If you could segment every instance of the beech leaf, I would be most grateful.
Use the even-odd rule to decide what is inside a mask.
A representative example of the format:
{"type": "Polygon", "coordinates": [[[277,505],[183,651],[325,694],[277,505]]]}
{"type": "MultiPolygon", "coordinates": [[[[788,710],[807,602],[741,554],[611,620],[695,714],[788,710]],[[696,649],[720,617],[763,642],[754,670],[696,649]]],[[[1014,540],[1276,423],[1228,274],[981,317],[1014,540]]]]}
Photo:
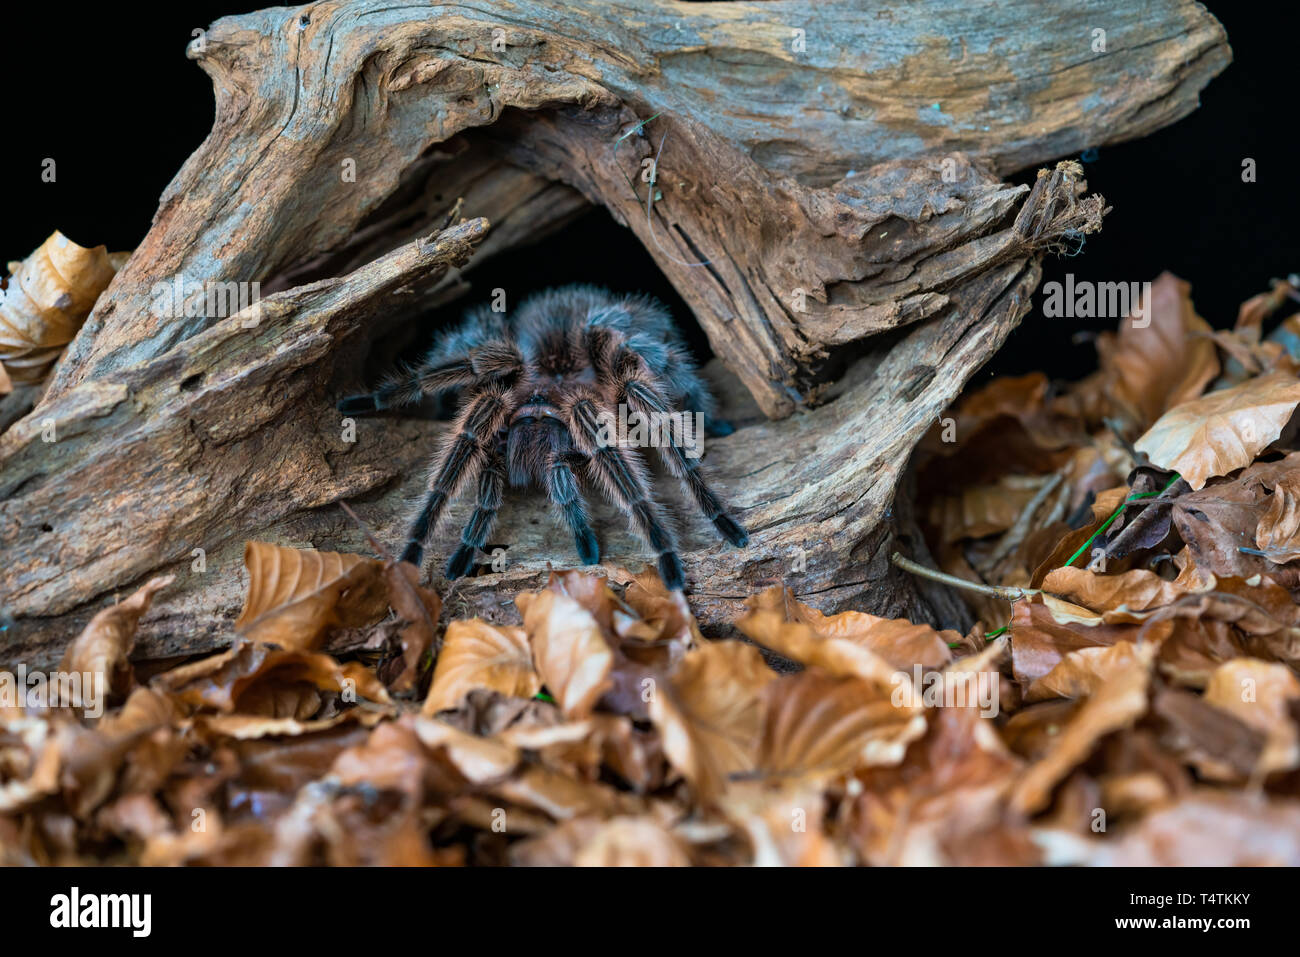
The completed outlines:
{"type": "Polygon", "coordinates": [[[318,647],[331,626],[356,627],[375,621],[388,610],[382,579],[383,563],[359,555],[292,548],[252,540],[245,546],[245,562],[250,578],[245,604],[234,626],[252,641],[275,643],[285,648],[309,650],[318,647]]]}
{"type": "Polygon", "coordinates": [[[1272,373],[1176,406],[1162,416],[1135,444],[1137,450],[1146,453],[1156,466],[1181,474],[1194,491],[1203,488],[1209,478],[1225,475],[1251,464],[1262,451],[1278,438],[1300,402],[1300,379],[1285,373],[1272,373]]]}

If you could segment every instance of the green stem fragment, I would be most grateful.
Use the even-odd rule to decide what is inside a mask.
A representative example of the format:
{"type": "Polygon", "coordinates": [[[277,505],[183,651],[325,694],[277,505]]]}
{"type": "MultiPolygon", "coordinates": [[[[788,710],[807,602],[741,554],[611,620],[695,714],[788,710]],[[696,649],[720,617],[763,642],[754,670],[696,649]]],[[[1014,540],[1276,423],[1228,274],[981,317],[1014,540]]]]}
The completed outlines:
{"type": "Polygon", "coordinates": [[[1176,471],[1167,484],[1157,492],[1139,493],[1124,500],[1115,511],[1080,547],[1065,564],[1065,568],[1071,566],[1081,555],[1085,553],[1094,540],[1124,511],[1127,506],[1143,499],[1162,495],[1182,477],[1176,471]]]}

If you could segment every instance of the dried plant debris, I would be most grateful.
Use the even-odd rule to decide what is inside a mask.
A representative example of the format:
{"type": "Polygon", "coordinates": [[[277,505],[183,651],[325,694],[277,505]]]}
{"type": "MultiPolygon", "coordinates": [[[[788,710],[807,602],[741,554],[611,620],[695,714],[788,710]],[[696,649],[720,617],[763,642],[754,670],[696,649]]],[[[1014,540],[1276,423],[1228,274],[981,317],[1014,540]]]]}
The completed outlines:
{"type": "Polygon", "coordinates": [[[8,392],[14,383],[36,383],[42,380],[65,346],[70,342],[89,314],[96,300],[129,257],[128,253],[109,254],[103,246],[87,248],[78,245],[56,230],[23,261],[8,263],[8,277],[0,291],[0,394],[8,392]]]}
{"type": "Polygon", "coordinates": [[[226,651],[187,661],[130,662],[135,629],[170,578],[154,579],[98,614],[68,648],[56,675],[0,672],[0,858],[4,863],[561,865],[1300,864],[1300,458],[1293,418],[1300,396],[1288,336],[1263,335],[1282,297],[1257,297],[1244,305],[1235,329],[1215,332],[1195,313],[1187,284],[1163,275],[1137,314],[1099,341],[1099,373],[1062,387],[1038,375],[995,381],[960,399],[917,454],[920,509],[933,552],[982,620],[966,635],[847,609],[828,614],[781,583],[752,596],[726,639],[705,638],[683,593],[667,589],[655,574],[556,572],[540,590],[502,597],[500,618],[443,621],[443,602],[409,563],[255,542],[246,545],[247,597],[226,651]]]}

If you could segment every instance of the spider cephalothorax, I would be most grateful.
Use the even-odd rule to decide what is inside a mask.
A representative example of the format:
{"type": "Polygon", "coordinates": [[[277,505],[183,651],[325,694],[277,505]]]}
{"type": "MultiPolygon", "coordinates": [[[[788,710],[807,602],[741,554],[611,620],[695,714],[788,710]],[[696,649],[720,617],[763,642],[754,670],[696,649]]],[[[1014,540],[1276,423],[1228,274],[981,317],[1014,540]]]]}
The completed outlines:
{"type": "MultiPolygon", "coordinates": [[[[683,569],[661,509],[650,493],[648,473],[641,453],[627,443],[625,430],[612,440],[612,424],[634,417],[641,423],[708,421],[713,402],[664,307],[646,296],[618,296],[591,286],[569,286],[530,297],[511,318],[482,306],[469,312],[460,326],[444,334],[423,363],[370,393],[343,399],[338,406],[345,413],[369,412],[417,402],[421,397],[457,391],[461,397],[453,426],[431,469],[426,500],[412,523],[403,558],[420,565],[426,543],[446,505],[477,477],[477,505],[445,570],[449,579],[464,575],[487,540],[502,499],[504,483],[543,488],[572,532],[583,564],[599,560],[599,548],[587,517],[579,479],[597,487],[626,513],[632,527],[658,555],[659,574],[671,589],[683,588],[683,569]]],[[[747,532],[731,518],[700,472],[697,450],[683,447],[681,429],[643,430],[672,440],[653,444],[662,460],[689,490],[695,502],[723,537],[738,547],[747,544],[747,532]]],[[[729,426],[713,421],[714,432],[728,432],[729,426]]]]}

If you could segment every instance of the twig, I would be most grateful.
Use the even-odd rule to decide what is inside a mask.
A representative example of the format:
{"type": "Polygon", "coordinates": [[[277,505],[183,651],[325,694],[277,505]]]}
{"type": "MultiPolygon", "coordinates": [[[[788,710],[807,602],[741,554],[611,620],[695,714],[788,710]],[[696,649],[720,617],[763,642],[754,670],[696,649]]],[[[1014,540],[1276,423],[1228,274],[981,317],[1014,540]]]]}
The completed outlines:
{"type": "Polygon", "coordinates": [[[351,508],[343,501],[337,502],[341,508],[361,530],[371,547],[385,562],[392,563],[391,553],[377,540],[369,528],[351,508]]]}
{"type": "Polygon", "coordinates": [[[904,557],[897,551],[891,555],[890,561],[898,567],[915,575],[955,587],[972,591],[1014,602],[1031,595],[1042,594],[1041,590],[1021,588],[1014,586],[996,586],[975,583],[919,564],[904,557]]]}
{"type": "Polygon", "coordinates": [[[986,567],[992,569],[996,566],[1024,539],[1034,515],[1042,504],[1062,481],[1063,477],[1059,472],[1049,478],[1035,494],[1012,525],[1003,536],[992,555],[986,567]]]}

